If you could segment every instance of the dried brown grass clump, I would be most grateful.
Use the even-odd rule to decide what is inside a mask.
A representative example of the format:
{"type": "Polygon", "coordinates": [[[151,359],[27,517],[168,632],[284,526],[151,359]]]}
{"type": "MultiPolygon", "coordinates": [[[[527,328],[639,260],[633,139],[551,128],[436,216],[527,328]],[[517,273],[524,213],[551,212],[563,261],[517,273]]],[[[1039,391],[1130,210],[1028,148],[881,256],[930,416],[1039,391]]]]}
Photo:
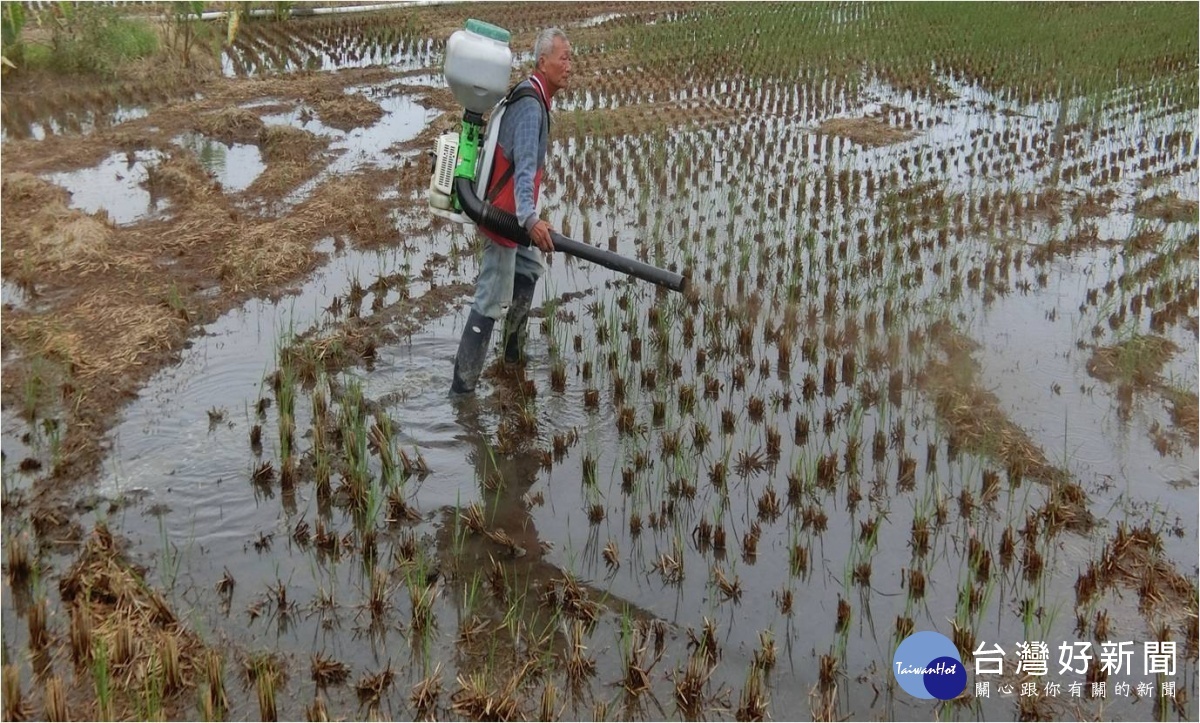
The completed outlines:
{"type": "Polygon", "coordinates": [[[1193,447],[1197,446],[1198,436],[1200,429],[1200,401],[1196,393],[1177,389],[1169,389],[1163,393],[1171,404],[1171,415],[1173,424],[1185,433],[1193,447]]]}
{"type": "Polygon", "coordinates": [[[3,705],[4,719],[8,721],[17,721],[25,719],[29,711],[21,689],[19,668],[14,664],[3,664],[3,705]]]}
{"type": "Polygon", "coordinates": [[[54,722],[67,721],[72,720],[67,704],[65,687],[62,679],[56,675],[49,679],[45,685],[43,703],[43,720],[54,722]]]}
{"type": "Polygon", "coordinates": [[[262,127],[257,136],[257,140],[264,160],[269,164],[286,163],[300,163],[309,161],[314,153],[325,147],[327,141],[306,130],[291,126],[271,125],[262,127]]]}
{"type": "Polygon", "coordinates": [[[1200,212],[1200,205],[1194,200],[1181,198],[1176,192],[1165,196],[1157,196],[1138,203],[1135,207],[1135,212],[1139,217],[1159,219],[1169,223],[1178,222],[1187,222],[1196,223],[1200,212]]]}
{"type": "Polygon", "coordinates": [[[178,205],[183,207],[215,197],[221,193],[219,186],[213,179],[194,153],[182,150],[173,152],[159,163],[148,167],[145,185],[153,196],[165,196],[178,205]]]}
{"type": "Polygon", "coordinates": [[[44,180],[26,173],[14,173],[4,178],[0,193],[4,231],[3,260],[9,267],[5,274],[21,282],[45,281],[48,274],[64,273],[93,274],[128,263],[113,248],[113,227],[103,213],[92,215],[68,207],[69,197],[66,191],[44,180]]]}
{"type": "Polygon", "coordinates": [[[276,222],[246,229],[244,234],[228,241],[225,252],[216,258],[216,271],[220,277],[235,293],[269,287],[293,277],[314,264],[316,256],[312,249],[312,242],[304,232],[308,223],[304,220],[291,217],[276,222]]]}
{"type": "Polygon", "coordinates": [[[1139,335],[1107,347],[1096,347],[1087,363],[1087,370],[1090,375],[1105,382],[1121,384],[1130,384],[1143,389],[1157,385],[1162,367],[1179,349],[1177,345],[1163,337],[1152,335],[1139,335]]]}
{"type": "Polygon", "coordinates": [[[84,380],[117,377],[142,363],[150,356],[169,347],[183,324],[177,313],[162,305],[150,303],[132,294],[126,295],[98,293],[81,299],[53,313],[37,314],[13,314],[4,319],[4,330],[20,342],[28,353],[61,361],[73,367],[76,377],[84,380]]]}
{"type": "Polygon", "coordinates": [[[442,692],[441,669],[441,663],[438,663],[431,673],[413,686],[410,699],[416,712],[416,718],[429,719],[431,715],[436,710],[437,702],[442,692]]]}
{"type": "Polygon", "coordinates": [[[315,156],[328,145],[328,140],[302,129],[290,126],[274,125],[262,127],[257,139],[266,168],[244,193],[245,197],[275,199],[282,197],[316,175],[323,166],[315,156]]]}
{"type": "Polygon", "coordinates": [[[495,685],[483,674],[470,674],[465,678],[460,675],[457,680],[459,688],[453,695],[451,701],[451,711],[456,715],[470,720],[483,721],[504,721],[528,719],[522,708],[523,697],[519,693],[527,675],[533,666],[533,662],[527,662],[518,669],[501,685],[495,685]]]}
{"type": "Polygon", "coordinates": [[[379,121],[384,114],[382,108],[375,102],[358,93],[339,93],[331,91],[316,97],[314,101],[318,115],[325,124],[344,131],[370,126],[379,121]]]}
{"type": "Polygon", "coordinates": [[[23,172],[15,172],[4,177],[3,181],[0,185],[0,197],[3,201],[4,206],[9,207],[15,206],[40,207],[56,202],[65,204],[69,196],[65,190],[37,176],[23,172]]]}
{"type": "Polygon", "coordinates": [[[868,147],[877,147],[900,142],[912,137],[912,133],[892,126],[878,118],[865,117],[859,118],[832,119],[823,123],[818,129],[820,133],[844,137],[857,144],[868,147]]]}
{"type": "Polygon", "coordinates": [[[372,675],[366,675],[357,683],[355,687],[360,703],[376,707],[394,683],[395,675],[389,664],[381,671],[372,675]]]}
{"type": "Polygon", "coordinates": [[[935,324],[930,331],[931,338],[944,355],[943,359],[934,358],[929,361],[923,374],[917,376],[918,386],[932,398],[939,417],[950,427],[952,436],[961,449],[998,460],[1008,468],[1010,479],[1016,482],[1027,477],[1055,486],[1059,491],[1059,519],[1074,529],[1091,527],[1093,519],[1081,489],[1069,477],[1066,471],[1053,465],[1025,431],[1007,418],[997,397],[981,385],[979,364],[970,356],[977,344],[945,324],[935,324]]]}
{"type": "Polygon", "coordinates": [[[343,662],[334,659],[322,653],[312,654],[311,667],[312,678],[319,687],[343,684],[349,677],[349,666],[343,662]]]}
{"type": "Polygon", "coordinates": [[[1195,392],[1170,386],[1161,375],[1162,368],[1180,348],[1173,342],[1157,335],[1138,335],[1107,347],[1095,347],[1087,363],[1088,373],[1095,378],[1117,386],[1118,413],[1126,418],[1131,411],[1135,392],[1159,394],[1170,406],[1171,421],[1177,431],[1169,432],[1153,429],[1151,432],[1161,452],[1173,450],[1185,439],[1196,447],[1200,422],[1200,408],[1195,392]]]}
{"type": "Polygon", "coordinates": [[[1195,583],[1182,575],[1162,554],[1162,543],[1158,534],[1152,530],[1149,523],[1133,528],[1121,522],[1112,540],[1104,547],[1098,560],[1092,562],[1076,582],[1077,605],[1085,605],[1098,593],[1116,586],[1137,590],[1139,597],[1139,605],[1144,613],[1155,613],[1164,619],[1182,621],[1197,614],[1197,589],[1195,583]]]}
{"type": "Polygon", "coordinates": [[[214,139],[228,143],[252,144],[258,139],[265,126],[261,119],[255,113],[242,108],[234,107],[203,115],[196,120],[194,129],[199,132],[214,139]]]}
{"type": "Polygon", "coordinates": [[[78,611],[72,614],[88,617],[91,641],[103,641],[106,650],[111,651],[111,675],[115,689],[131,691],[142,691],[150,678],[161,681],[167,696],[179,693],[194,686],[195,674],[201,669],[206,648],[198,637],[180,622],[160,593],[150,588],[119,550],[110,532],[101,524],[96,527],[79,557],[62,578],[59,587],[63,602],[78,611]]]}

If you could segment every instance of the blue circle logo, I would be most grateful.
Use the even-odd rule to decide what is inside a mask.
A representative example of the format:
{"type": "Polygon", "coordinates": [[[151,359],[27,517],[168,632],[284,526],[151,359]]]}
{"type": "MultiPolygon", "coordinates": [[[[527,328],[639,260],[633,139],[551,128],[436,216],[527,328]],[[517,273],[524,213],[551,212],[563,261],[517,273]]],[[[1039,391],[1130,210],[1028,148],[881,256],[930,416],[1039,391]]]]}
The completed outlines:
{"type": "Polygon", "coordinates": [[[917,698],[928,699],[950,700],[957,697],[966,689],[967,673],[958,651],[951,640],[942,634],[931,631],[923,631],[912,634],[902,641],[896,650],[893,661],[893,674],[904,691],[917,698]]]}

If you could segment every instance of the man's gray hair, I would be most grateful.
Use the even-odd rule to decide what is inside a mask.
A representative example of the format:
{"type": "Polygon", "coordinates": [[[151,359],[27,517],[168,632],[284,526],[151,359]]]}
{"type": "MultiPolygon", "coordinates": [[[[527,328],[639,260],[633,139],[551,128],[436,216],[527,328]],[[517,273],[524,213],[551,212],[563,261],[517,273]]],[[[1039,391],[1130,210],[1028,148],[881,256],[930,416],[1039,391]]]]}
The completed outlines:
{"type": "Polygon", "coordinates": [[[555,39],[560,39],[565,42],[569,42],[565,32],[556,27],[551,27],[540,32],[534,44],[534,67],[536,68],[539,60],[550,52],[553,46],[555,39]]]}

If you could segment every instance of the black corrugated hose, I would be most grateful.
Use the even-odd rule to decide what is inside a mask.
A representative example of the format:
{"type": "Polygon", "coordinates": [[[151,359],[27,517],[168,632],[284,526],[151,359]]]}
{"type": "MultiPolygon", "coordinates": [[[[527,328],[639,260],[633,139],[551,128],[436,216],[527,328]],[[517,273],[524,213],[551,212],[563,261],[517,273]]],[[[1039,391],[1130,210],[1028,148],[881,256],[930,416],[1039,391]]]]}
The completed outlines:
{"type": "MultiPolygon", "coordinates": [[[[642,280],[656,284],[678,292],[686,292],[690,280],[686,276],[661,269],[566,237],[552,230],[551,237],[556,250],[642,280]]],[[[466,215],[478,225],[525,247],[532,243],[529,235],[513,214],[501,210],[477,197],[470,179],[459,177],[454,180],[454,189],[466,215]]]]}

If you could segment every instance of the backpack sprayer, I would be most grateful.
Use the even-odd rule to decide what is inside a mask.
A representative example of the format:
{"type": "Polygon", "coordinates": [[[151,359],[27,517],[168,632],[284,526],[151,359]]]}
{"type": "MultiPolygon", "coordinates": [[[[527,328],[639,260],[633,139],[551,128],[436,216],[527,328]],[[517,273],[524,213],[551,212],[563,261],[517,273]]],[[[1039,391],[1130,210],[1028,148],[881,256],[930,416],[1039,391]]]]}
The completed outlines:
{"type": "MultiPolygon", "coordinates": [[[[509,46],[510,32],[488,23],[472,19],[467,21],[466,28],[452,34],[446,45],[445,77],[456,99],[465,108],[460,132],[443,134],[436,141],[433,173],[427,193],[431,214],[468,226],[478,225],[524,246],[531,245],[531,239],[514,215],[497,208],[481,198],[487,187],[510,79],[512,56],[509,46]],[[490,116],[485,123],[485,112],[490,116]]],[[[576,241],[551,230],[551,237],[556,250],[676,291],[684,292],[689,284],[686,277],[576,241]]]]}

